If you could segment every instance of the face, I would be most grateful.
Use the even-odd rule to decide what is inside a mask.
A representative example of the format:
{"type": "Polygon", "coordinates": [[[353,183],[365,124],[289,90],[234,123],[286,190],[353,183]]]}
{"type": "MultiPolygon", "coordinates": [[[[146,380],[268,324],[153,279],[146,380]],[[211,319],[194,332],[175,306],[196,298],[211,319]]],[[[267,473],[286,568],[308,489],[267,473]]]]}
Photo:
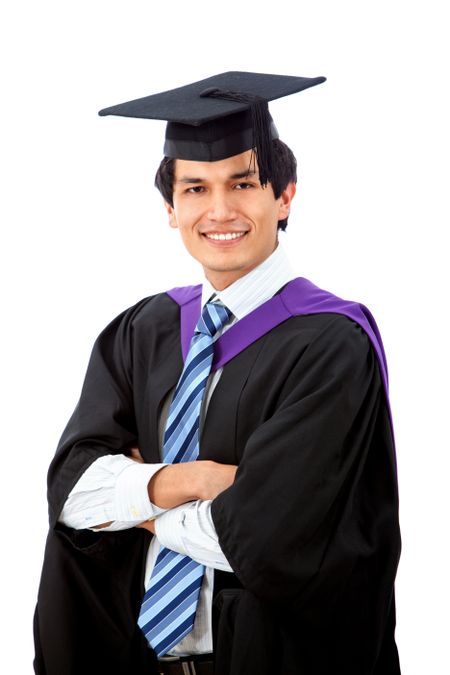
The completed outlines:
{"type": "Polygon", "coordinates": [[[270,183],[263,189],[259,183],[258,168],[250,150],[241,154],[217,162],[203,162],[176,160],[173,195],[174,206],[166,205],[171,226],[178,229],[188,252],[201,263],[206,277],[217,290],[222,290],[263,262],[276,249],[278,221],[288,217],[291,200],[295,193],[295,185],[291,182],[279,198],[275,199],[270,183]]]}

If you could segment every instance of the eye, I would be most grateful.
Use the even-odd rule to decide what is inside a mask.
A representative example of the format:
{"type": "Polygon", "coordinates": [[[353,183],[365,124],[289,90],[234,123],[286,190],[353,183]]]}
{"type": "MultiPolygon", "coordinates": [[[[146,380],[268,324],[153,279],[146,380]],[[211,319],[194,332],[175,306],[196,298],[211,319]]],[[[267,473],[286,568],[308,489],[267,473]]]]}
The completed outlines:
{"type": "Polygon", "coordinates": [[[245,182],[242,182],[235,185],[234,188],[238,190],[246,190],[251,188],[254,187],[253,184],[245,182]]]}
{"type": "Polygon", "coordinates": [[[203,192],[204,191],[204,187],[202,186],[192,186],[194,187],[187,188],[185,192],[187,193],[194,194],[199,194],[203,192]]]}

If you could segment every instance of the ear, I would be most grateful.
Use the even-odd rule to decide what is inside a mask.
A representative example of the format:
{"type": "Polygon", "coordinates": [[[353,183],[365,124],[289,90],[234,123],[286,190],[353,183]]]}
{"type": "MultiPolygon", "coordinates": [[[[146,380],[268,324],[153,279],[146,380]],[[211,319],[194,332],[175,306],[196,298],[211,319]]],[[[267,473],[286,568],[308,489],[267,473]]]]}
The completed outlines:
{"type": "Polygon", "coordinates": [[[175,214],[174,209],[168,202],[164,202],[164,205],[166,210],[168,214],[169,222],[169,226],[173,228],[178,228],[178,226],[175,214]]]}
{"type": "Polygon", "coordinates": [[[288,217],[289,215],[291,203],[295,195],[296,191],[296,183],[290,182],[280,196],[279,214],[278,219],[282,220],[288,217]]]}

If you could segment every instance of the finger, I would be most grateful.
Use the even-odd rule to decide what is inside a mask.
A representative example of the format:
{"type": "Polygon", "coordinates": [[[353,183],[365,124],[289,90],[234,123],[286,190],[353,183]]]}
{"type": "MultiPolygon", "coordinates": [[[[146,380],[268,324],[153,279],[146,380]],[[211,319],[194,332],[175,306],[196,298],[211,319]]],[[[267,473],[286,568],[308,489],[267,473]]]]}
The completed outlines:
{"type": "Polygon", "coordinates": [[[133,447],[131,448],[130,449],[130,457],[135,461],[139,462],[144,463],[144,460],[138,448],[137,447],[133,447]]]}
{"type": "Polygon", "coordinates": [[[148,530],[149,531],[153,534],[155,533],[154,522],[155,521],[149,521],[147,520],[135,526],[135,527],[148,530]]]}

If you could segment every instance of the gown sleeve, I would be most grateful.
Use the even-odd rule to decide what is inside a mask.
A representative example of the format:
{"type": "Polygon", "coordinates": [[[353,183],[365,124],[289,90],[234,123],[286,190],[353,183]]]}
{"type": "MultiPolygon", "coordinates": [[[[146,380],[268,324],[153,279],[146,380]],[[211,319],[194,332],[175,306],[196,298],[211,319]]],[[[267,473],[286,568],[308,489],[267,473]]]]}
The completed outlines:
{"type": "MultiPolygon", "coordinates": [[[[76,530],[57,521],[69,494],[80,478],[96,459],[109,455],[116,456],[127,453],[138,441],[136,404],[142,391],[142,381],[137,396],[133,396],[141,366],[136,364],[139,358],[137,321],[145,320],[144,305],[154,299],[146,299],[123,313],[104,329],[94,344],[79,402],[63,434],[48,474],[50,525],[46,546],[34,622],[35,650],[34,672],[43,675],[110,673],[115,674],[132,672],[138,675],[158,672],[155,655],[136,622],[142,598],[144,565],[151,535],[145,530],[133,527],[119,532],[94,532],[88,529],[76,530]]],[[[142,339],[149,340],[148,329],[142,339]]]]}
{"type": "Polygon", "coordinates": [[[98,458],[107,455],[127,454],[130,448],[137,444],[137,433],[133,402],[133,352],[132,348],[133,336],[133,319],[145,301],[142,301],[120,315],[107,326],[97,339],[92,351],[79,402],[61,437],[55,456],[50,466],[48,476],[48,495],[51,526],[55,524],[71,491],[88,467],[98,458]]]}
{"type": "MultiPolygon", "coordinates": [[[[376,584],[384,574],[389,579],[397,559],[397,498],[392,435],[377,359],[366,334],[360,326],[345,317],[335,316],[314,338],[299,356],[278,397],[275,413],[248,437],[234,484],[212,502],[212,515],[221,547],[243,587],[262,600],[294,607],[300,603],[318,613],[346,593],[346,585],[351,583],[356,594],[359,583],[363,587],[372,573],[376,584]]],[[[270,380],[265,395],[270,395],[270,380]]]]}

